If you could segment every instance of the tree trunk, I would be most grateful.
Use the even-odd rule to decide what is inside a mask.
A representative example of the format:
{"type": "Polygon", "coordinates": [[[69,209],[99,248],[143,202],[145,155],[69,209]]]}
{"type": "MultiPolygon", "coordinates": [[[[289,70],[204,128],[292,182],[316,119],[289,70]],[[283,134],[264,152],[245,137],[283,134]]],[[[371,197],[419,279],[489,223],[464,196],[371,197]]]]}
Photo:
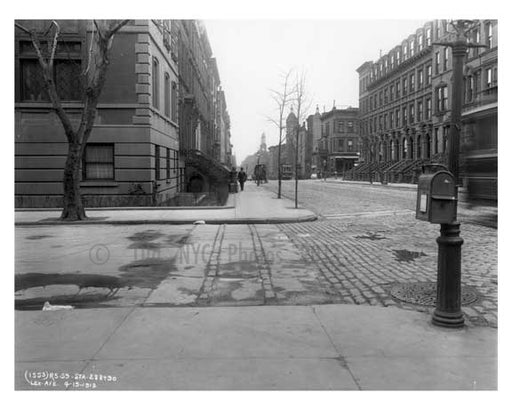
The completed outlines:
{"type": "Polygon", "coordinates": [[[63,181],[63,187],[64,191],[63,198],[63,210],[61,215],[61,219],[71,221],[86,219],[85,211],[83,205],[80,193],[80,176],[81,144],[74,142],[69,142],[68,147],[68,155],[65,165],[63,181]]]}

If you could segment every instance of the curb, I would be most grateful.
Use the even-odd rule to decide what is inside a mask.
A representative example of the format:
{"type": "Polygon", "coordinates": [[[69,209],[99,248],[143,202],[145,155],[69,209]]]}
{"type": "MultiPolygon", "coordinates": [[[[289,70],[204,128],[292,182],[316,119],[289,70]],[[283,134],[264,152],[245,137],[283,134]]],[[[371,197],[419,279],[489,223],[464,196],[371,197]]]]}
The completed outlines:
{"type": "Polygon", "coordinates": [[[369,184],[371,183],[360,181],[362,182],[342,181],[331,181],[327,180],[323,182],[335,184],[358,185],[360,185],[372,187],[382,187],[395,189],[402,190],[417,190],[417,186],[416,185],[408,186],[399,186],[388,183],[389,184],[381,184],[380,182],[376,182],[373,184],[369,184]]]}
{"type": "MultiPolygon", "coordinates": [[[[62,221],[46,221],[24,222],[19,222],[15,223],[15,226],[58,226],[62,225],[66,226],[71,225],[137,225],[141,224],[146,225],[156,224],[163,225],[193,225],[198,219],[193,220],[130,220],[122,221],[118,220],[84,221],[74,221],[70,222],[62,221]]],[[[297,223],[311,222],[317,220],[318,216],[313,214],[313,215],[295,218],[251,218],[229,219],[218,219],[204,220],[205,224],[218,225],[224,224],[228,225],[235,224],[274,224],[297,223]]]]}

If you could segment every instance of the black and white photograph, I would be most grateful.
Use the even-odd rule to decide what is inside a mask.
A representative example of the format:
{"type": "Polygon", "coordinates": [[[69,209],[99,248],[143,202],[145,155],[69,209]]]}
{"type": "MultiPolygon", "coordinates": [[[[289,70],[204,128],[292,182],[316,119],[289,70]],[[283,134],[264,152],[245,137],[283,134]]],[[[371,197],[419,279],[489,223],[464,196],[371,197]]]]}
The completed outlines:
{"type": "Polygon", "coordinates": [[[172,4],[158,2],[124,10],[121,3],[105,14],[97,3],[66,4],[66,13],[50,8],[36,17],[19,7],[13,19],[5,21],[13,48],[12,70],[5,75],[14,95],[13,146],[4,156],[14,179],[12,204],[14,245],[13,372],[7,375],[15,391],[87,391],[84,401],[99,391],[212,391],[235,392],[449,392],[498,392],[498,285],[498,47],[501,18],[499,11],[450,7],[405,15],[377,15],[370,7],[349,18],[337,2],[301,3],[286,2],[275,16],[268,10],[253,15],[230,13],[227,6],[213,14],[198,9],[174,13],[172,4]],[[321,7],[322,15],[306,11],[321,7]]]}

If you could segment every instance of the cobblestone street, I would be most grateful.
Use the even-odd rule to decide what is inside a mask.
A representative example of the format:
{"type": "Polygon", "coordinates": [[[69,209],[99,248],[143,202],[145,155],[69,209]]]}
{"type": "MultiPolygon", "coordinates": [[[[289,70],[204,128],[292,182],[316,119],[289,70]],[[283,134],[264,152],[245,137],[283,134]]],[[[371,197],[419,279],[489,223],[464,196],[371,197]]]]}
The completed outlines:
{"type": "MultiPolygon", "coordinates": [[[[413,211],[416,192],[367,186],[327,183],[320,181],[300,181],[300,204],[321,214],[320,221],[301,224],[287,224],[278,226],[301,251],[307,261],[317,267],[322,278],[344,303],[367,304],[381,306],[394,306],[421,311],[431,311],[433,306],[419,303],[432,303],[435,299],[435,287],[431,298],[419,299],[412,291],[407,302],[392,296],[392,292],[400,296],[399,286],[405,284],[427,287],[436,281],[437,269],[437,246],[436,239],[439,235],[439,225],[431,224],[417,220],[413,211]]],[[[467,222],[462,217],[461,234],[464,240],[462,251],[462,289],[477,295],[476,302],[463,306],[463,310],[472,324],[497,326],[497,229],[467,222]]],[[[283,195],[293,198],[293,181],[283,181],[283,195]]],[[[265,187],[273,190],[277,189],[274,181],[265,187]]]]}
{"type": "MultiPolygon", "coordinates": [[[[70,304],[79,308],[144,306],[149,307],[295,305],[330,304],[336,303],[381,306],[428,312],[434,308],[439,226],[416,220],[412,209],[414,192],[357,185],[325,184],[321,181],[301,181],[302,205],[321,213],[317,222],[252,225],[160,225],[19,227],[16,231],[16,305],[18,309],[40,309],[46,300],[54,304],[70,304]]],[[[473,325],[497,327],[497,229],[463,222],[461,228],[463,240],[462,257],[463,310],[473,325]]],[[[291,196],[292,180],[284,183],[284,194],[291,196]]]]}

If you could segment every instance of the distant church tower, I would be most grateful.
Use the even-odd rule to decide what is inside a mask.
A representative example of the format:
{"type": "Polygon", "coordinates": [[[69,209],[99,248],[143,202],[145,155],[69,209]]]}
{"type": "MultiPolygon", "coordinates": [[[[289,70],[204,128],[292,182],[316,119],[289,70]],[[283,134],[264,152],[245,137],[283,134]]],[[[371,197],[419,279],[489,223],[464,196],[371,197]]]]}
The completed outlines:
{"type": "Polygon", "coordinates": [[[261,152],[265,152],[267,151],[266,136],[264,132],[263,132],[261,136],[261,140],[260,147],[259,151],[261,152]]]}

